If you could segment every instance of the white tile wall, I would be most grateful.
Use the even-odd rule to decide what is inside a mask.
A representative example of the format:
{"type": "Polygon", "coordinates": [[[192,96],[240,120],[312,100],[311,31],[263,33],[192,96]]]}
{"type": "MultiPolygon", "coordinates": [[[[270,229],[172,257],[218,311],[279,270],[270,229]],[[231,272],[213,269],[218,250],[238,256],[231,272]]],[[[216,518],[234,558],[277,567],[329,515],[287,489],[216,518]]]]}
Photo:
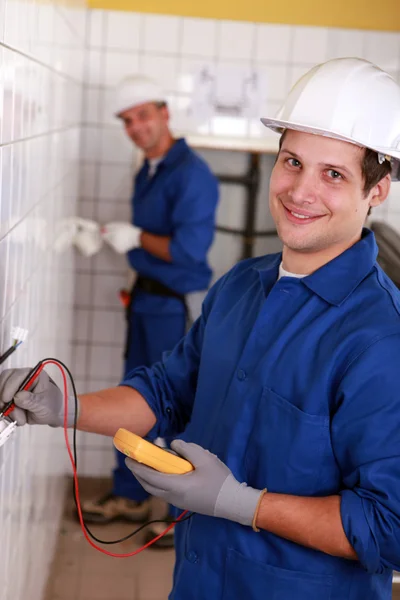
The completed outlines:
{"type": "Polygon", "coordinates": [[[100,81],[111,87],[115,86],[119,81],[125,77],[127,73],[137,72],[139,68],[139,55],[133,51],[128,53],[118,52],[111,52],[106,55],[105,63],[101,59],[101,66],[99,75],[100,77],[100,81]]]}
{"type": "Polygon", "coordinates": [[[324,28],[314,27],[295,27],[293,31],[292,62],[296,63],[312,65],[322,62],[326,60],[327,54],[328,30],[324,28]]]}
{"type": "Polygon", "coordinates": [[[165,55],[161,53],[159,54],[146,54],[142,55],[140,65],[141,63],[140,71],[144,74],[155,79],[170,93],[174,91],[177,87],[178,79],[178,57],[175,55],[165,55]]]}
{"type": "Polygon", "coordinates": [[[218,49],[218,57],[223,60],[242,60],[249,61],[253,58],[255,37],[255,25],[251,23],[245,23],[226,21],[221,21],[219,29],[219,33],[217,45],[218,49]]]}
{"type": "MultiPolygon", "coordinates": [[[[173,127],[177,132],[257,138],[270,134],[259,122],[259,110],[245,119],[216,115],[200,120],[190,112],[195,77],[201,67],[206,66],[211,73],[224,66],[240,72],[260,72],[266,79],[265,114],[275,114],[291,85],[316,62],[337,56],[356,55],[376,60],[399,77],[400,34],[269,24],[246,23],[97,10],[89,12],[88,43],[89,49],[85,79],[84,130],[82,156],[80,213],[101,222],[130,218],[130,199],[135,160],[133,148],[111,114],[113,87],[117,80],[138,70],[159,79],[169,93],[173,127]]],[[[124,333],[123,312],[118,302],[117,291],[126,285],[128,278],[126,260],[104,248],[98,256],[90,260],[78,258],[74,363],[81,391],[114,385],[122,372],[122,353],[124,333]]],[[[83,445],[81,473],[109,475],[112,462],[112,452],[109,440],[83,433],[80,439],[83,445]]],[[[222,185],[218,219],[221,224],[237,226],[242,225],[245,198],[243,189],[222,185]]],[[[241,246],[237,238],[218,233],[210,256],[217,277],[241,257],[241,246]]],[[[206,151],[202,153],[217,173],[245,173],[248,158],[242,153],[206,151]]],[[[262,179],[257,212],[257,225],[262,230],[271,228],[272,224],[268,209],[268,183],[273,157],[267,156],[262,159],[262,179]]],[[[389,218],[400,204],[400,195],[395,185],[387,208],[379,213],[382,218],[389,218]]],[[[279,250],[279,241],[269,239],[257,239],[256,254],[279,250]]]]}
{"type": "Polygon", "coordinates": [[[144,53],[178,54],[181,43],[182,35],[182,27],[183,23],[181,18],[170,16],[148,15],[143,15],[143,22],[144,31],[143,48],[144,53]]]}
{"type": "Polygon", "coordinates": [[[260,62],[269,62],[273,64],[279,63],[284,64],[290,62],[291,51],[293,38],[293,33],[294,27],[289,25],[265,24],[260,24],[256,26],[256,60],[260,62]]]}
{"type": "Polygon", "coordinates": [[[363,57],[375,63],[383,69],[393,72],[398,75],[398,71],[400,67],[399,60],[400,60],[399,49],[399,33],[387,32],[370,32],[364,47],[363,57]]]}
{"type": "Polygon", "coordinates": [[[364,42],[365,36],[363,31],[335,29],[330,29],[328,33],[328,58],[355,57],[363,57],[364,53],[364,42]]]}
{"type": "Polygon", "coordinates": [[[107,15],[107,23],[105,43],[107,48],[113,48],[121,50],[125,50],[130,52],[139,49],[141,19],[136,13],[128,13],[114,12],[110,11],[107,15]]]}
{"type": "MultiPolygon", "coordinates": [[[[53,237],[57,222],[63,217],[74,214],[79,180],[78,173],[85,24],[85,11],[75,1],[75,8],[56,4],[30,1],[0,0],[0,288],[1,352],[10,345],[10,327],[19,325],[29,330],[29,338],[6,363],[5,367],[33,365],[47,356],[55,356],[70,364],[71,356],[73,285],[73,256],[71,252],[57,256],[52,249],[53,237]]],[[[1,533],[0,600],[41,599],[56,536],[64,492],[64,479],[67,463],[62,432],[44,427],[26,427],[20,429],[0,450],[0,529],[1,533]]]]}
{"type": "MultiPolygon", "coordinates": [[[[91,11],[90,20],[90,26],[87,32],[87,43],[89,48],[102,47],[104,42],[104,18],[105,12],[102,10],[91,11]]],[[[110,15],[110,10],[107,14],[110,15]]]]}
{"type": "Polygon", "coordinates": [[[218,24],[215,20],[185,18],[183,24],[183,31],[182,52],[184,55],[202,57],[208,58],[216,56],[216,45],[218,24]]]}

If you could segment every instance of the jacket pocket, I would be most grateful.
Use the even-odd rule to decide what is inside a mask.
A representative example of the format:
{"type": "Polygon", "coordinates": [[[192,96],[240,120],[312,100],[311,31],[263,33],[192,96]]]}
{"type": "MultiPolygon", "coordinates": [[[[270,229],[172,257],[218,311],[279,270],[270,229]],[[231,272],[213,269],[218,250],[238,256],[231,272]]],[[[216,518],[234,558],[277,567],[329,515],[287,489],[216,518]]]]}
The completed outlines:
{"type": "Polygon", "coordinates": [[[262,489],[266,487],[271,491],[282,493],[305,495],[318,495],[320,475],[327,451],[330,447],[329,417],[308,414],[270,389],[265,388],[259,402],[252,431],[250,435],[245,458],[245,466],[249,485],[262,489]]]}
{"type": "Polygon", "coordinates": [[[332,577],[328,575],[313,574],[274,567],[245,557],[233,549],[229,549],[227,556],[223,595],[223,600],[330,600],[332,587],[332,577]]]}

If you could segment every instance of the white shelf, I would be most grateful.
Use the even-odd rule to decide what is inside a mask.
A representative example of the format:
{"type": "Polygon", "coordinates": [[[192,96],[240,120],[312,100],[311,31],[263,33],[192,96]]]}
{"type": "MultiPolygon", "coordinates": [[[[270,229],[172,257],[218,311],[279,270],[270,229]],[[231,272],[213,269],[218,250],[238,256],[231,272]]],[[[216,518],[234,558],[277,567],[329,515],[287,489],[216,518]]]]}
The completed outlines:
{"type": "Polygon", "coordinates": [[[227,150],[236,151],[275,154],[278,152],[279,137],[277,134],[276,138],[263,138],[259,139],[253,138],[246,138],[226,137],[199,135],[188,134],[186,137],[187,142],[192,148],[205,149],[227,150]]]}

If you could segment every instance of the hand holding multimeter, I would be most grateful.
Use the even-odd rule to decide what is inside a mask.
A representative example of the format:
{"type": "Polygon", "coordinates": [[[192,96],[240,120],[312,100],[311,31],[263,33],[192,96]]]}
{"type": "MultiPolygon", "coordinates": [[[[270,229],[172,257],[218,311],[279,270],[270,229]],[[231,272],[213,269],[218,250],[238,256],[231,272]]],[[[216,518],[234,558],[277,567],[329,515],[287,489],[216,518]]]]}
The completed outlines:
{"type": "Polygon", "coordinates": [[[170,446],[179,456],[174,455],[121,428],[114,438],[115,447],[131,458],[126,458],[126,464],[142,486],[152,495],[163,498],[167,502],[177,507],[191,512],[228,519],[246,525],[253,525],[257,509],[265,490],[258,490],[239,482],[233,475],[230,469],[215,455],[198,445],[175,439],[170,446]]]}

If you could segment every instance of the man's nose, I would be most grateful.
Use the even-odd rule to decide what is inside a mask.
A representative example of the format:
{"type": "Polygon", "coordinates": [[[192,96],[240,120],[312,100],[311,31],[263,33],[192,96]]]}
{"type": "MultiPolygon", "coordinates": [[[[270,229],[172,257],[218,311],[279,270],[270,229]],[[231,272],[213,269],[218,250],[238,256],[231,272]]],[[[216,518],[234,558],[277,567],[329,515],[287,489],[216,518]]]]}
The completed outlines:
{"type": "Polygon", "coordinates": [[[317,187],[314,174],[303,171],[294,178],[288,192],[289,196],[295,204],[300,205],[307,203],[308,204],[314,203],[316,199],[317,187]]]}

